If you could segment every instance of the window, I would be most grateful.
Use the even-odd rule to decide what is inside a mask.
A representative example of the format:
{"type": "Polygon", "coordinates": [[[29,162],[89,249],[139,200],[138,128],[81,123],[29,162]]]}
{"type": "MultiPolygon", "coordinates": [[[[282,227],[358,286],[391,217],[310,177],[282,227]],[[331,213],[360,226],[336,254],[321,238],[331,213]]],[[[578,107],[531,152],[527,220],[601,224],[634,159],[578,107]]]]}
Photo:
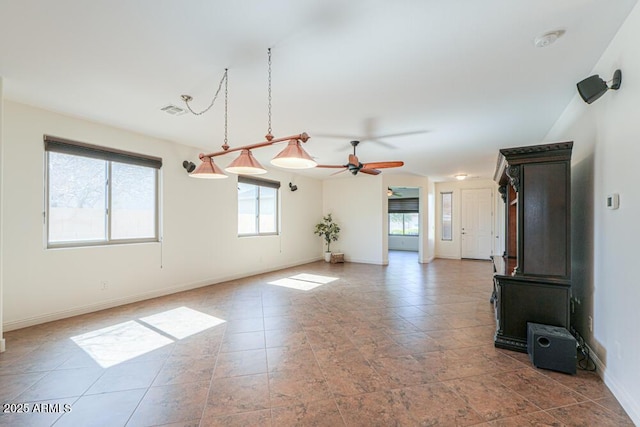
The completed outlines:
{"type": "Polygon", "coordinates": [[[281,187],[279,182],[243,176],[238,176],[238,236],[272,235],[278,233],[278,189],[281,187]]]}
{"type": "Polygon", "coordinates": [[[162,164],[161,159],[45,136],[47,187],[46,221],[48,246],[77,246],[132,242],[158,241],[158,171],[162,164]]]}
{"type": "Polygon", "coordinates": [[[445,193],[441,193],[441,200],[442,212],[441,210],[442,231],[441,240],[446,241],[452,241],[452,192],[447,192],[445,193]]]}
{"type": "Polygon", "coordinates": [[[389,199],[388,203],[389,219],[389,235],[394,235],[415,236],[419,235],[419,198],[405,198],[403,199],[389,199]]]}

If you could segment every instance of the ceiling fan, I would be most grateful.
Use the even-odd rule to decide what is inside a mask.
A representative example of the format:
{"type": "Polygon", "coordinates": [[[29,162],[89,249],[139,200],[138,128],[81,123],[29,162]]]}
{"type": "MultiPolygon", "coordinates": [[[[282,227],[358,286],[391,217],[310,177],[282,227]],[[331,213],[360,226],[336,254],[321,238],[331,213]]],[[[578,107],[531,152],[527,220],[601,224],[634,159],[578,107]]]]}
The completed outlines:
{"type": "Polygon", "coordinates": [[[337,174],[347,170],[356,176],[360,172],[372,175],[377,175],[382,172],[378,169],[400,167],[404,165],[404,161],[390,161],[366,163],[361,163],[356,155],[356,148],[360,142],[355,140],[350,142],[353,147],[353,154],[350,154],[348,158],[348,163],[344,165],[317,165],[318,168],[335,168],[344,169],[336,173],[337,174]]]}
{"type": "Polygon", "coordinates": [[[400,193],[390,187],[388,187],[387,192],[387,196],[390,197],[394,196],[397,197],[402,197],[402,193],[400,193]]]}
{"type": "Polygon", "coordinates": [[[318,132],[312,133],[316,137],[338,139],[346,139],[362,141],[369,141],[388,148],[395,149],[398,147],[384,141],[387,139],[410,136],[428,133],[429,131],[425,130],[421,130],[382,134],[377,131],[377,120],[371,117],[364,119],[363,133],[359,135],[327,134],[318,132]]]}

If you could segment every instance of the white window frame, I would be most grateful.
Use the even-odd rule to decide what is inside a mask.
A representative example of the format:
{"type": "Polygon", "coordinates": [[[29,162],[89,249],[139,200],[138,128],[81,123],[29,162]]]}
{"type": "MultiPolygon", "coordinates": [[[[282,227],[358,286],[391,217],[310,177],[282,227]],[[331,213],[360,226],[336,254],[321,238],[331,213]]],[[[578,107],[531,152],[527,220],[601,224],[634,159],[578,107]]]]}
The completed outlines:
{"type": "MultiPolygon", "coordinates": [[[[238,178],[238,183],[255,186],[255,204],[256,202],[255,210],[256,214],[255,221],[256,221],[255,225],[256,233],[240,233],[238,230],[238,237],[272,236],[280,234],[280,182],[240,175],[238,178]],[[261,187],[270,188],[275,189],[275,224],[276,230],[272,232],[260,232],[260,205],[259,188],[261,187]]],[[[237,202],[239,203],[239,198],[237,202]]]]}
{"type": "Polygon", "coordinates": [[[405,215],[418,215],[418,229],[419,227],[419,212],[389,212],[388,215],[388,229],[391,230],[391,215],[402,215],[403,220],[402,221],[403,227],[402,234],[394,234],[389,231],[389,236],[415,237],[419,236],[419,228],[418,230],[418,234],[407,234],[405,227],[406,222],[405,219],[405,215]]]}
{"type": "Polygon", "coordinates": [[[440,241],[453,241],[453,204],[454,200],[453,196],[453,192],[449,191],[449,192],[440,192],[441,198],[440,202],[441,207],[440,211],[441,233],[440,241]],[[449,212],[450,220],[449,218],[450,224],[450,237],[446,239],[444,235],[445,229],[445,220],[444,197],[449,195],[450,199],[450,214],[449,212]]]}
{"type": "Polygon", "coordinates": [[[84,143],[56,137],[44,135],[45,149],[45,209],[43,213],[45,225],[45,242],[47,248],[65,248],[137,243],[159,242],[160,238],[160,169],[162,165],[162,158],[138,154],[84,143]],[[101,159],[105,161],[107,174],[105,182],[106,190],[106,199],[105,220],[106,234],[105,239],[56,242],[49,242],[49,213],[51,209],[49,193],[50,185],[49,155],[51,152],[80,157],[101,159]],[[155,182],[154,203],[154,236],[145,238],[135,238],[113,239],[111,235],[111,214],[112,188],[112,162],[152,168],[155,169],[154,178],[155,182]]]}

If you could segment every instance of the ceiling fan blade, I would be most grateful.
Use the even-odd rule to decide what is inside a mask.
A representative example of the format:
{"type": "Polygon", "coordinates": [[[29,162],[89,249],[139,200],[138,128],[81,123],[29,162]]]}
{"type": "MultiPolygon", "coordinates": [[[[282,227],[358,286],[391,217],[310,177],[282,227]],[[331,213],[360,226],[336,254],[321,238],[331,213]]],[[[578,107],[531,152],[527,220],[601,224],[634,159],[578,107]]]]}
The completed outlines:
{"type": "Polygon", "coordinates": [[[359,165],[359,161],[356,155],[354,154],[350,154],[348,158],[348,164],[355,165],[353,166],[357,166],[359,165]]]}
{"type": "Polygon", "coordinates": [[[322,133],[318,133],[314,132],[313,134],[315,138],[324,138],[335,139],[348,140],[357,139],[358,137],[359,136],[340,134],[322,133]]]}
{"type": "Polygon", "coordinates": [[[366,168],[361,168],[359,172],[372,175],[377,175],[381,173],[381,171],[376,169],[366,168]]]}
{"type": "Polygon", "coordinates": [[[373,169],[382,168],[389,168],[400,167],[404,165],[404,161],[386,161],[384,162],[377,162],[367,163],[363,165],[363,168],[373,169]]]}
{"type": "Polygon", "coordinates": [[[346,166],[344,165],[318,165],[315,167],[322,168],[346,168],[346,166]]]}
{"type": "Polygon", "coordinates": [[[428,130],[420,130],[416,131],[412,131],[402,132],[390,134],[380,135],[376,135],[374,139],[379,139],[394,138],[399,137],[416,135],[428,133],[431,132],[428,130]]]}
{"type": "Polygon", "coordinates": [[[347,171],[347,168],[344,168],[344,169],[333,173],[328,176],[332,176],[337,175],[346,171],[347,171]]]}

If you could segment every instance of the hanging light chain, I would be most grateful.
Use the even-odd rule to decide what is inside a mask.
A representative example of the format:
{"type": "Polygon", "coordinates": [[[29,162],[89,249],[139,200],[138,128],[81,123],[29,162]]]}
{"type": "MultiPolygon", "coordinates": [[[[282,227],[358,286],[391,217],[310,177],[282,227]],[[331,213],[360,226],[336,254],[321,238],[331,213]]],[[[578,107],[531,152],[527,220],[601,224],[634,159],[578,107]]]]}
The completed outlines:
{"type": "Polygon", "coordinates": [[[229,149],[228,140],[228,69],[225,69],[224,79],[225,83],[225,95],[224,118],[224,143],[222,147],[225,151],[229,149]]]}
{"type": "Polygon", "coordinates": [[[181,98],[185,103],[188,109],[192,114],[197,115],[201,115],[205,113],[210,110],[213,106],[221,90],[223,82],[225,82],[227,77],[227,71],[225,68],[225,73],[220,81],[216,92],[211,102],[208,107],[203,110],[199,112],[194,111],[188,103],[194,99],[189,95],[181,95],[181,98]]]}
{"type": "Polygon", "coordinates": [[[268,48],[268,132],[265,138],[269,141],[273,139],[272,130],[272,107],[271,103],[272,99],[271,86],[272,79],[271,58],[271,48],[268,48]]]}

